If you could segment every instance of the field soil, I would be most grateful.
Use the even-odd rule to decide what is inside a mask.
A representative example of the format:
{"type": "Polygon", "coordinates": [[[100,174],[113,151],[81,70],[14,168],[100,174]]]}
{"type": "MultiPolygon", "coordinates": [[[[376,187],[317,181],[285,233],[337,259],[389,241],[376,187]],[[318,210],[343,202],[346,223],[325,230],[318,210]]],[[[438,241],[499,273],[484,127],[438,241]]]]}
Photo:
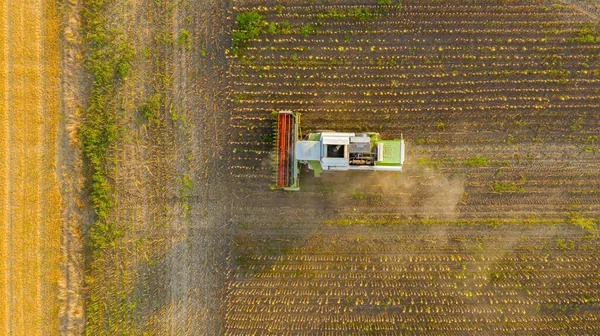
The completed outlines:
{"type": "Polygon", "coordinates": [[[229,335],[268,334],[377,334],[478,335],[599,334],[600,294],[598,223],[600,219],[598,144],[600,96],[600,44],[584,42],[590,28],[598,36],[595,18],[579,8],[542,1],[404,1],[386,6],[373,1],[264,1],[234,0],[236,12],[255,11],[264,17],[268,30],[249,43],[242,57],[230,55],[232,148],[230,169],[233,179],[230,191],[237,205],[232,212],[233,239],[225,309],[225,330],[229,335]],[[384,139],[405,138],[407,151],[403,173],[324,172],[316,179],[306,168],[300,176],[300,192],[269,191],[266,187],[273,183],[271,157],[273,121],[271,111],[290,110],[301,113],[303,133],[323,129],[354,132],[378,131],[384,139]]]}
{"type": "Polygon", "coordinates": [[[61,114],[60,83],[59,15],[54,1],[1,1],[0,6],[0,231],[0,335],[57,335],[59,328],[59,281],[61,277],[61,201],[56,170],[56,143],[58,126],[61,114]]]}

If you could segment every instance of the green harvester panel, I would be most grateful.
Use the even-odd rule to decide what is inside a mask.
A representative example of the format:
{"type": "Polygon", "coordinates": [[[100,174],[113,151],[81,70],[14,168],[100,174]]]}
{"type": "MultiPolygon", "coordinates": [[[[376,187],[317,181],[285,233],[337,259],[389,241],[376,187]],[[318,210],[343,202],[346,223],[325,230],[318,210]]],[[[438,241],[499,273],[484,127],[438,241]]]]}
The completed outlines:
{"type": "Polygon", "coordinates": [[[401,141],[397,140],[383,140],[378,142],[379,143],[383,144],[383,160],[376,162],[376,165],[381,166],[397,166],[401,164],[401,141]]]}

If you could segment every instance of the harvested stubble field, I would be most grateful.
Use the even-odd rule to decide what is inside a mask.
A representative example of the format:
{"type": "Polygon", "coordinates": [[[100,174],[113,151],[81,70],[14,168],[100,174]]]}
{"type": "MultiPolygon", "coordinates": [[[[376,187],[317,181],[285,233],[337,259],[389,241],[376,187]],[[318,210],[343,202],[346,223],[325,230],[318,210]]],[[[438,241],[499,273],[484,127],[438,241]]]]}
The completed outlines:
{"type": "Polygon", "coordinates": [[[51,335],[57,333],[59,321],[58,283],[60,275],[61,201],[55,171],[56,142],[60,111],[59,76],[60,72],[58,36],[59,20],[54,1],[2,1],[0,8],[0,125],[0,335],[51,335]]]}
{"type": "Polygon", "coordinates": [[[231,165],[236,206],[231,221],[235,227],[224,311],[227,335],[266,334],[425,334],[429,335],[500,334],[598,334],[600,330],[600,248],[597,231],[600,218],[600,30],[593,16],[579,8],[550,1],[389,1],[306,1],[260,1],[234,0],[235,13],[255,12],[261,16],[258,25],[264,27],[257,37],[229,56],[231,122],[233,127],[231,165]],[[303,130],[376,131],[386,138],[399,138],[402,134],[407,142],[407,161],[403,174],[329,173],[315,179],[308,170],[302,174],[300,193],[271,192],[265,187],[273,182],[269,163],[273,109],[300,111],[303,130]]]}

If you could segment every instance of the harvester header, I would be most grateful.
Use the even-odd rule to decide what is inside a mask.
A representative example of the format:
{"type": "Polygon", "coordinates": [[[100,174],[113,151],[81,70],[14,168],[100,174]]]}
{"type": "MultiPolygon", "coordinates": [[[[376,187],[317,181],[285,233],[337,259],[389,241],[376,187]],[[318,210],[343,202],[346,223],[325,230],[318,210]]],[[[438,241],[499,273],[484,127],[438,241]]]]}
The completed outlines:
{"type": "Polygon", "coordinates": [[[277,114],[276,133],[276,183],[273,187],[274,189],[299,190],[299,163],[306,164],[318,177],[322,171],[345,171],[349,170],[372,171],[401,171],[404,163],[405,149],[404,140],[381,140],[379,134],[374,132],[360,133],[348,133],[329,131],[318,131],[311,133],[303,140],[299,140],[300,134],[300,114],[289,111],[281,111],[277,114]]]}
{"type": "Polygon", "coordinates": [[[298,141],[299,131],[300,114],[294,113],[290,111],[280,111],[277,117],[277,131],[276,142],[277,160],[276,181],[276,188],[288,190],[299,190],[298,173],[298,163],[295,156],[295,148],[298,141]]]}

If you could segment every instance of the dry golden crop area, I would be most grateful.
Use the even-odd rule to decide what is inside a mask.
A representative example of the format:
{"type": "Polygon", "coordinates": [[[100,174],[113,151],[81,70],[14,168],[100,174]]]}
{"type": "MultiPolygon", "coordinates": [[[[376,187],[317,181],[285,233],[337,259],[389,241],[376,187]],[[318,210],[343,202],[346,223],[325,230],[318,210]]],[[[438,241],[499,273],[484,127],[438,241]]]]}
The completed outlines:
{"type": "Polygon", "coordinates": [[[34,0],[30,1],[4,1],[0,2],[0,93],[0,213],[0,335],[50,335],[58,333],[59,302],[57,293],[60,274],[60,238],[61,230],[60,211],[61,201],[55,170],[56,137],[60,116],[58,19],[55,1],[34,0]]]}

